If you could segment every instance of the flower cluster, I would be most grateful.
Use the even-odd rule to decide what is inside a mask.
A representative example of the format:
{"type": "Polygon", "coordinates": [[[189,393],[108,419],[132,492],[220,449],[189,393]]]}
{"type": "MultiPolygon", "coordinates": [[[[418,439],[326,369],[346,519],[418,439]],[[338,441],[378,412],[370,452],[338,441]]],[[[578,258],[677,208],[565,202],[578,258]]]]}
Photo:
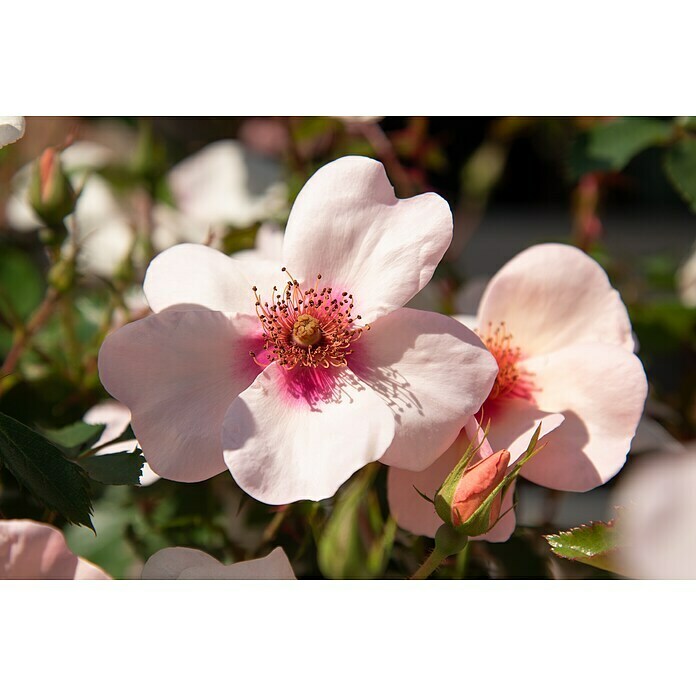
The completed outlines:
{"type": "MultiPolygon", "coordinates": [[[[346,568],[357,568],[354,555],[364,552],[366,578],[385,568],[397,529],[434,539],[434,553],[418,568],[403,567],[414,578],[428,577],[448,556],[461,553],[471,539],[505,543],[515,531],[518,477],[554,491],[587,492],[609,481],[624,465],[644,410],[648,387],[625,305],[600,264],[578,247],[557,243],[534,244],[507,261],[483,286],[475,316],[415,309],[452,243],[454,222],[448,202],[433,192],[398,198],[382,162],[363,156],[344,156],[321,166],[306,182],[287,213],[287,191],[278,162],[249,152],[240,141],[221,140],[155,175],[155,149],[136,168],[140,191],[119,191],[119,150],[141,151],[143,142],[111,147],[71,137],[16,173],[5,212],[10,226],[43,241],[50,264],[46,300],[26,327],[16,327],[3,377],[11,377],[21,353],[55,307],[64,311],[79,274],[94,275],[119,294],[98,326],[96,347],[83,357],[94,372],[76,370],[83,415],[78,427],[42,430],[39,452],[71,472],[76,499],[85,493],[87,515],[60,510],[67,521],[90,524],[87,476],[103,484],[138,485],[133,529],[152,513],[148,492],[220,477],[211,484],[275,507],[275,517],[255,551],[214,524],[215,556],[193,548],[173,534],[140,554],[143,579],[294,579],[302,561],[278,547],[262,558],[292,503],[330,499],[342,489],[332,509],[338,520],[350,520],[352,537],[333,519],[333,544],[345,544],[346,568]],[[255,235],[255,248],[230,247],[231,236],[255,235]],[[383,470],[381,502],[367,491],[383,470]],[[126,461],[130,479],[109,471],[126,461]],[[154,195],[156,181],[166,183],[166,193],[154,195]]],[[[23,519],[0,522],[0,578],[110,579],[107,573],[70,550],[71,536],[51,525],[23,519]]],[[[637,478],[627,494],[648,500],[637,512],[624,501],[626,538],[648,537],[651,478],[637,478]]],[[[337,123],[349,133],[364,133],[382,142],[378,121],[346,117],[337,123]]],[[[0,148],[23,136],[24,120],[0,119],[0,148]]],[[[623,555],[640,576],[650,575],[630,542],[623,555]]],[[[67,352],[82,328],[63,316],[67,352]]],[[[388,171],[397,185],[404,175],[394,154],[388,171]]],[[[684,565],[667,553],[664,562],[677,576],[684,565]]],[[[321,570],[334,565],[318,541],[321,570]]],[[[37,501],[50,500],[53,493],[39,483],[37,501]]],[[[24,425],[9,423],[23,444],[24,425]]],[[[687,263],[680,276],[685,291],[687,263]]]]}

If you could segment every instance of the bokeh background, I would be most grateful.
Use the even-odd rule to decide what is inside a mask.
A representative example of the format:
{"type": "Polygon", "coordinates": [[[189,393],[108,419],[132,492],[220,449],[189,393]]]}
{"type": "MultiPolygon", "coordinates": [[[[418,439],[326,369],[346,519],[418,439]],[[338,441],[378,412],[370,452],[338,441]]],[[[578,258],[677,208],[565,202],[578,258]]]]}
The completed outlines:
{"type": "MultiPolygon", "coordinates": [[[[4,362],[42,304],[47,288],[56,282],[45,231],[27,206],[27,185],[34,163],[47,147],[61,147],[64,167],[83,199],[75,228],[67,227],[78,248],[77,272],[59,280],[66,286],[50,315],[31,330],[25,349],[0,381],[0,411],[34,428],[55,430],[80,420],[90,408],[108,398],[98,381],[95,356],[108,331],[147,312],[140,286],[148,261],[159,251],[182,240],[210,243],[230,254],[253,248],[261,225],[282,229],[294,197],[314,171],[326,162],[350,153],[381,159],[400,197],[433,190],[447,198],[455,217],[454,242],[430,285],[413,302],[413,306],[451,313],[473,314],[488,278],[519,251],[537,242],[558,241],[578,245],[602,264],[627,304],[651,388],[646,410],[625,470],[651,451],[676,451],[696,436],[696,157],[693,119],[505,117],[501,118],[397,117],[71,118],[28,117],[25,138],[0,151],[0,358],[4,362]]],[[[415,571],[431,543],[396,529],[387,514],[383,467],[372,465],[348,482],[333,500],[272,508],[251,500],[226,473],[201,484],[178,484],[161,480],[144,487],[91,484],[96,535],[49,512],[0,467],[0,517],[30,517],[63,526],[72,549],[118,577],[137,577],[145,559],[160,548],[177,545],[199,547],[226,562],[260,555],[279,543],[285,548],[299,577],[402,577],[415,571]]],[[[609,577],[604,572],[555,558],[541,535],[585,522],[613,518],[609,494],[624,472],[608,485],[586,494],[553,493],[523,481],[519,486],[518,530],[507,544],[472,543],[467,555],[450,560],[436,577],[609,577]]]]}

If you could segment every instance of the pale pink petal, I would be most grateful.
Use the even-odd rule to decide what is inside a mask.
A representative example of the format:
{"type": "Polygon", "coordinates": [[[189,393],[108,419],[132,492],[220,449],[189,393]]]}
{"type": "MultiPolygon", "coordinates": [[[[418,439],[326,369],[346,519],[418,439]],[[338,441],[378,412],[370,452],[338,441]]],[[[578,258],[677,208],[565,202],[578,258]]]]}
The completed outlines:
{"type": "Polygon", "coordinates": [[[2,520],[0,524],[0,579],[52,579],[61,580],[84,579],[110,579],[108,575],[96,566],[78,557],[70,551],[60,530],[49,525],[29,520],[2,520]]]}
{"type": "Polygon", "coordinates": [[[254,318],[209,311],[182,311],[168,310],[125,326],[106,338],[99,355],[99,372],[102,383],[110,394],[130,408],[134,433],[152,469],[166,479],[188,482],[204,480],[225,470],[220,441],[220,433],[225,412],[237,396],[252,383],[259,370],[248,354],[258,332],[258,321],[254,318]]]}
{"type": "Polygon", "coordinates": [[[25,130],[25,119],[21,116],[0,116],[0,149],[3,147],[16,141],[23,137],[25,130]]]}
{"type": "Polygon", "coordinates": [[[536,483],[553,489],[582,492],[603,484],[614,476],[623,466],[644,407],[647,390],[647,381],[641,361],[632,353],[615,345],[586,344],[571,346],[549,354],[524,361],[523,366],[533,374],[533,380],[539,390],[534,393],[538,408],[544,411],[562,413],[566,420],[547,440],[546,446],[523,469],[522,476],[536,483]]]}
{"type": "Polygon", "coordinates": [[[226,566],[211,556],[199,550],[182,547],[173,547],[160,550],[148,559],[143,569],[142,580],[170,580],[174,579],[189,580],[281,580],[296,579],[291,565],[283,549],[277,546],[268,556],[258,559],[240,562],[226,566]]]}
{"type": "MultiPolygon", "coordinates": [[[[474,419],[470,419],[450,448],[428,469],[418,472],[413,472],[391,467],[388,473],[388,498],[390,511],[400,527],[414,534],[434,537],[436,531],[442,522],[431,504],[418,495],[417,489],[432,499],[436,492],[467,450],[475,431],[479,440],[481,431],[471,427],[474,419]]],[[[484,457],[492,452],[507,448],[510,453],[510,460],[513,465],[526,450],[531,436],[538,425],[542,425],[541,438],[557,428],[562,419],[554,414],[547,415],[541,414],[536,420],[526,441],[517,438],[504,445],[496,424],[492,425],[488,435],[488,443],[484,442],[479,451],[484,457]],[[496,444],[492,445],[494,433],[498,436],[495,440],[496,444]]],[[[504,516],[490,532],[479,538],[496,542],[507,540],[514,530],[516,513],[512,510],[504,516]]],[[[501,512],[508,510],[512,505],[512,490],[510,490],[503,501],[501,512]]]]}
{"type": "MultiPolygon", "coordinates": [[[[123,452],[133,452],[139,446],[137,440],[133,439],[124,440],[113,444],[104,446],[104,444],[120,436],[131,423],[131,412],[125,405],[113,400],[108,400],[91,408],[84,414],[83,421],[92,424],[105,424],[106,426],[100,438],[94,443],[93,447],[99,447],[98,456],[123,452]]],[[[147,462],[143,462],[140,480],[140,486],[149,486],[161,478],[152,470],[147,462]]]]}
{"type": "Polygon", "coordinates": [[[86,423],[95,425],[102,424],[106,426],[100,438],[94,443],[93,447],[98,447],[122,435],[130,424],[131,418],[131,413],[127,406],[114,400],[107,400],[89,409],[82,418],[86,423]]]}
{"type": "Polygon", "coordinates": [[[278,162],[258,155],[246,149],[241,143],[231,140],[222,140],[208,145],[175,166],[168,175],[168,181],[177,205],[185,214],[197,220],[211,224],[229,224],[243,228],[281,212],[286,204],[286,188],[281,178],[282,171],[278,162]]]}
{"type": "Polygon", "coordinates": [[[623,474],[612,498],[612,506],[618,508],[619,557],[621,570],[631,577],[650,579],[696,579],[696,536],[693,531],[696,526],[696,447],[692,444],[681,452],[642,457],[623,474]]]}
{"type": "Polygon", "coordinates": [[[233,402],[225,416],[222,439],[226,464],[240,487],[253,497],[268,504],[283,504],[302,499],[319,500],[332,496],[343,482],[364,465],[381,457],[394,437],[394,415],[379,395],[346,368],[326,370],[297,367],[289,372],[277,365],[271,365],[260,374],[252,385],[233,402]]]}
{"type": "Polygon", "coordinates": [[[184,547],[171,547],[159,550],[148,559],[144,565],[141,576],[143,580],[176,580],[186,568],[196,567],[207,569],[213,568],[217,565],[221,565],[219,561],[201,550],[184,547]]]}
{"type": "Polygon", "coordinates": [[[239,562],[226,566],[219,563],[214,567],[207,567],[199,568],[195,567],[187,568],[180,574],[179,579],[200,580],[295,580],[296,578],[290,562],[282,548],[277,547],[268,555],[259,559],[239,562]]]}
{"type": "Polygon", "coordinates": [[[255,316],[254,304],[255,300],[252,287],[255,283],[245,277],[241,266],[223,253],[202,245],[190,244],[180,244],[163,252],[153,259],[148,268],[143,285],[145,294],[150,307],[156,312],[172,307],[189,308],[205,308],[219,311],[240,312],[255,316]]]}
{"type": "Polygon", "coordinates": [[[253,262],[260,261],[270,262],[279,268],[283,265],[283,257],[282,253],[283,245],[284,233],[280,227],[275,223],[263,223],[259,228],[256,234],[254,249],[246,249],[232,254],[231,258],[243,263],[249,261],[253,262]]]}
{"type": "Polygon", "coordinates": [[[583,252],[573,247],[560,244],[541,244],[530,248],[517,255],[493,277],[484,294],[479,308],[478,325],[484,332],[490,323],[495,329],[502,321],[513,338],[512,342],[527,356],[543,354],[577,343],[593,342],[615,344],[632,351],[634,346],[628,314],[617,291],[612,288],[606,274],[598,264],[583,252]]]}
{"type": "Polygon", "coordinates": [[[459,315],[453,315],[453,318],[471,330],[475,332],[478,328],[478,324],[477,317],[473,315],[457,314],[459,315]]]}
{"type": "Polygon", "coordinates": [[[476,335],[451,317],[439,314],[406,308],[401,308],[378,320],[356,345],[351,368],[383,398],[396,417],[395,439],[380,460],[385,464],[411,470],[421,470],[429,466],[450,446],[469,417],[476,413],[490,392],[497,372],[497,364],[476,335]]]}
{"type": "Polygon", "coordinates": [[[406,199],[397,199],[382,164],[370,158],[351,156],[339,159],[321,168],[306,184],[295,201],[287,224],[284,245],[285,264],[299,281],[312,281],[319,273],[328,285],[353,294],[357,314],[370,322],[402,306],[427,284],[452,239],[452,217],[447,201],[432,192],[406,199]]]}

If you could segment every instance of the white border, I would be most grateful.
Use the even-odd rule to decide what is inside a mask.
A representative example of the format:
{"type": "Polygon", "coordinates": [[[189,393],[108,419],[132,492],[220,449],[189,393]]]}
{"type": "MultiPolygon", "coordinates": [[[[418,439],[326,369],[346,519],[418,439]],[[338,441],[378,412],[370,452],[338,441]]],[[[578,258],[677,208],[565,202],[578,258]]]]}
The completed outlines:
{"type": "Polygon", "coordinates": [[[585,694],[685,693],[691,683],[693,645],[690,634],[696,615],[693,583],[621,581],[512,582],[470,581],[448,582],[119,582],[0,582],[2,690],[3,694],[143,694],[149,685],[167,696],[213,693],[252,694],[369,694],[484,693],[585,694]]]}
{"type": "Polygon", "coordinates": [[[226,3],[215,0],[175,3],[122,0],[105,8],[91,0],[29,0],[3,7],[0,34],[2,111],[30,114],[63,115],[131,114],[135,115],[372,114],[488,115],[505,113],[560,115],[693,113],[693,8],[683,1],[585,0],[581,3],[563,3],[556,0],[499,0],[482,4],[450,0],[358,0],[333,4],[317,0],[268,0],[262,3],[226,3]]]}

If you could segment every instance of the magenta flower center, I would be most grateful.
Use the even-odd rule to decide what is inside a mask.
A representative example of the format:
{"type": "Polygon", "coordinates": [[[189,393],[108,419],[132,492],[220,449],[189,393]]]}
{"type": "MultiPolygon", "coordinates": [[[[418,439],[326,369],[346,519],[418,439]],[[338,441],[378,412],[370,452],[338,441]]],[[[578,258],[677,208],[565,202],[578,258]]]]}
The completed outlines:
{"type": "MultiPolygon", "coordinates": [[[[269,364],[275,362],[289,370],[298,366],[327,368],[346,366],[348,357],[353,353],[352,345],[370,325],[356,326],[354,321],[362,319],[360,315],[352,316],[354,306],[352,294],[345,291],[335,293],[332,287],[319,288],[320,274],[313,287],[303,290],[298,282],[283,268],[290,278],[281,291],[274,285],[271,302],[263,302],[256,287],[252,288],[256,297],[256,311],[262,327],[264,352],[269,364]]],[[[267,367],[252,350],[249,354],[260,367],[267,367]]]]}
{"type": "Polygon", "coordinates": [[[522,357],[520,348],[514,345],[512,335],[507,330],[503,321],[495,329],[490,322],[485,332],[477,331],[487,348],[495,358],[499,369],[494,385],[488,397],[487,402],[502,398],[520,398],[532,401],[533,397],[534,385],[532,379],[533,375],[519,364],[522,357]]]}

